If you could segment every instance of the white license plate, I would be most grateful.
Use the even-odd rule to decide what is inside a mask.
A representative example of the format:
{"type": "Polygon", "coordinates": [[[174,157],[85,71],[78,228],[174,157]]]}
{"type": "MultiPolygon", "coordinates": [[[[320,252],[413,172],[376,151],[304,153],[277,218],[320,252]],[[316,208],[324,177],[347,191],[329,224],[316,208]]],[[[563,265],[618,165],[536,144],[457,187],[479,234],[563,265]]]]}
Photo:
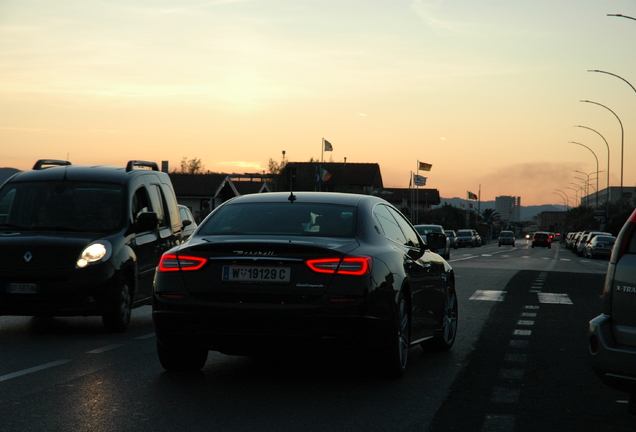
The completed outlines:
{"type": "Polygon", "coordinates": [[[222,273],[222,280],[226,281],[245,282],[263,282],[282,283],[290,281],[291,269],[287,267],[236,266],[223,266],[222,273]]]}
{"type": "Polygon", "coordinates": [[[7,293],[26,294],[34,294],[38,293],[38,285],[34,283],[10,283],[7,288],[7,293]]]}

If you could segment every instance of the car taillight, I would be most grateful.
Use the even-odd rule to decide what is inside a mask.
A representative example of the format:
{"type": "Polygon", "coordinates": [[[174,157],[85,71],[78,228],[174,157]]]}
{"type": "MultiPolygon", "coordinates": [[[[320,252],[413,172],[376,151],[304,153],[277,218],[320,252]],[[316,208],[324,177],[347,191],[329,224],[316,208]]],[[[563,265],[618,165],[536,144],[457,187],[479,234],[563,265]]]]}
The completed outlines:
{"type": "Polygon", "coordinates": [[[338,258],[312,259],[305,262],[314,271],[320,273],[351,275],[364,275],[370,273],[371,263],[371,257],[346,257],[342,259],[338,258]]]}
{"type": "Polygon", "coordinates": [[[186,271],[197,270],[204,266],[207,261],[205,258],[189,256],[179,256],[175,254],[164,254],[161,258],[158,267],[161,272],[178,271],[186,271]]]}

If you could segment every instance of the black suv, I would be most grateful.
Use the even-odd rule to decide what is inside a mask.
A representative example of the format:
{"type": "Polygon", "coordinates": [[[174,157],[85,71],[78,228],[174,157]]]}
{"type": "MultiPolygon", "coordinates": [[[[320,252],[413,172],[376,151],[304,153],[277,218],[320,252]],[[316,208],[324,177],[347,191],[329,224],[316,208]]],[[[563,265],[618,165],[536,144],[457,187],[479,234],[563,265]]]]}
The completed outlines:
{"type": "Polygon", "coordinates": [[[551,237],[550,233],[546,232],[537,232],[533,235],[532,240],[532,242],[531,247],[534,248],[535,246],[540,247],[538,246],[544,247],[551,248],[551,237]]]}
{"type": "Polygon", "coordinates": [[[102,316],[104,325],[108,331],[124,331],[129,325],[132,307],[150,304],[154,271],[163,252],[178,243],[181,225],[175,193],[168,175],[160,171],[156,162],[130,161],[126,167],[72,165],[69,161],[39,160],[31,170],[16,174],[5,182],[0,189],[0,315],[43,316],[102,316]]]}

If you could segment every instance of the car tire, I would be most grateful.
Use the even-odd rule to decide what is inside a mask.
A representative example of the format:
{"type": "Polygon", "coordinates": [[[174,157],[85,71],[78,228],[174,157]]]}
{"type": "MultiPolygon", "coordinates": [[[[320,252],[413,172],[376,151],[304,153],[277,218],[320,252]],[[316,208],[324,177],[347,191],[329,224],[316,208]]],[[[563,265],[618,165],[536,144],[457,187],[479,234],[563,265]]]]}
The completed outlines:
{"type": "Polygon", "coordinates": [[[432,339],[425,341],[420,344],[423,349],[431,349],[437,351],[447,351],[451,349],[456,339],[458,323],[458,308],[457,295],[453,286],[449,284],[446,289],[446,295],[444,309],[444,313],[441,324],[441,328],[432,339]]]}
{"type": "Polygon", "coordinates": [[[404,373],[407,364],[410,345],[410,316],[409,305],[402,293],[400,293],[397,300],[394,321],[391,338],[386,356],[384,370],[388,378],[395,379],[400,378],[404,373]]]}
{"type": "Polygon", "coordinates": [[[166,371],[173,372],[196,372],[201,370],[207,361],[209,351],[207,349],[198,347],[194,348],[177,348],[171,347],[157,340],[157,352],[161,365],[166,371]]]}
{"type": "Polygon", "coordinates": [[[119,284],[117,288],[112,294],[107,306],[108,312],[102,316],[103,324],[107,331],[112,332],[124,332],[127,328],[131,320],[132,304],[132,298],[128,281],[124,280],[119,284]]]}

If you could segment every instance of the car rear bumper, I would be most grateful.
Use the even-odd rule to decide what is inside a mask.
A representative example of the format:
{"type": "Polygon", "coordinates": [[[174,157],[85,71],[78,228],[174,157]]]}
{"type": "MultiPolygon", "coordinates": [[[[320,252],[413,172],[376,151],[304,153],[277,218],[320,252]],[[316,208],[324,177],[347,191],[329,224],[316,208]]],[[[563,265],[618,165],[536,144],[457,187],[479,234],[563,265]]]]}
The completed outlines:
{"type": "Polygon", "coordinates": [[[342,349],[378,348],[386,345],[390,339],[390,320],[386,317],[373,315],[367,307],[359,304],[348,306],[338,305],[333,308],[321,307],[313,305],[254,305],[236,304],[179,305],[174,302],[165,302],[154,297],[152,315],[157,339],[163,343],[174,347],[201,346],[230,355],[247,355],[272,352],[279,352],[286,349],[294,350],[335,348],[342,349]]]}
{"type": "Polygon", "coordinates": [[[591,364],[594,371],[605,384],[612,388],[630,393],[636,393],[636,347],[632,346],[626,346],[617,344],[611,332],[611,315],[600,315],[589,322],[590,334],[590,342],[591,364]]]}

